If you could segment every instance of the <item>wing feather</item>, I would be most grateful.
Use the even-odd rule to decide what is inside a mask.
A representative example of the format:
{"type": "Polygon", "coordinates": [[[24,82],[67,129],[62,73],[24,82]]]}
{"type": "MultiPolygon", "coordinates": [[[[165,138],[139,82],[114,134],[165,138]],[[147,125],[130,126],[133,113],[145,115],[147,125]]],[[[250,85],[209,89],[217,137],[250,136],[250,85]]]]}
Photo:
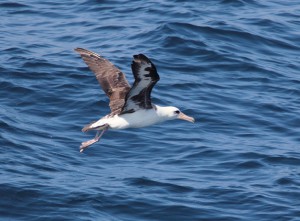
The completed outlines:
{"type": "Polygon", "coordinates": [[[138,55],[134,55],[131,67],[135,80],[134,84],[128,93],[126,97],[126,101],[121,113],[128,113],[133,112],[139,109],[149,109],[153,108],[151,101],[151,93],[152,89],[156,83],[160,79],[155,66],[144,54],[140,54],[138,55]]]}
{"type": "Polygon", "coordinates": [[[86,49],[80,48],[76,48],[75,51],[79,53],[84,61],[95,75],[98,82],[110,100],[109,104],[112,114],[119,114],[121,111],[125,103],[125,98],[130,89],[130,86],[124,74],[109,61],[105,59],[99,55],[93,52],[86,49]]]}

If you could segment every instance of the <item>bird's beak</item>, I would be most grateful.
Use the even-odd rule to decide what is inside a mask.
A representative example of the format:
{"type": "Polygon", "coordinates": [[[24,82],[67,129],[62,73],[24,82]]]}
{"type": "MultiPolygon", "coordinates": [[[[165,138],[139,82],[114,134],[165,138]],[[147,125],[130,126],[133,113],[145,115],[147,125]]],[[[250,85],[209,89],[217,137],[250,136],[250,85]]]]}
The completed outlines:
{"type": "Polygon", "coordinates": [[[186,115],[181,112],[180,113],[177,118],[179,119],[188,121],[194,123],[195,121],[196,120],[192,117],[190,117],[186,115]]]}

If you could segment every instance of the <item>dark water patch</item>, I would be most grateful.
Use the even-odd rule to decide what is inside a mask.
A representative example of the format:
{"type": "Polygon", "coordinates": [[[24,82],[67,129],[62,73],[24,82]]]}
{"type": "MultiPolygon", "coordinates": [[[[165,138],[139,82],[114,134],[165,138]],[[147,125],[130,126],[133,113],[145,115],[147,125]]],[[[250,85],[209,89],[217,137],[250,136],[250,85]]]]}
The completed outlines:
{"type": "Polygon", "coordinates": [[[260,168],[264,166],[261,162],[257,161],[247,161],[245,162],[240,163],[236,166],[240,169],[253,169],[260,168]]]}
{"type": "Polygon", "coordinates": [[[34,93],[34,90],[31,89],[27,87],[18,86],[13,84],[14,83],[6,82],[1,82],[0,85],[1,86],[3,91],[7,91],[6,92],[10,91],[12,92],[8,92],[12,95],[20,95],[24,96],[34,93]]]}
{"type": "Polygon", "coordinates": [[[268,155],[262,153],[252,152],[243,152],[245,153],[241,153],[240,152],[239,157],[242,157],[244,159],[251,159],[255,160],[256,159],[260,160],[266,158],[268,155]]]}
{"type": "Polygon", "coordinates": [[[248,22],[255,26],[258,26],[265,29],[266,30],[270,31],[274,31],[275,28],[278,31],[286,31],[288,27],[287,26],[283,24],[278,21],[270,20],[272,19],[262,18],[256,18],[258,19],[254,19],[248,20],[248,22]]]}
{"type": "Polygon", "coordinates": [[[23,68],[41,68],[43,69],[50,68],[61,67],[57,64],[51,63],[46,62],[42,60],[39,61],[37,60],[33,61],[28,61],[23,64],[23,68]]]}
{"type": "Polygon", "coordinates": [[[277,184],[286,186],[289,185],[293,185],[298,186],[299,184],[299,182],[296,182],[296,181],[292,179],[287,177],[282,177],[284,178],[281,178],[277,180],[276,181],[277,184]]]}
{"type": "Polygon", "coordinates": [[[286,156],[270,156],[263,160],[265,161],[265,162],[276,165],[288,165],[295,166],[300,165],[300,158],[296,157],[286,156]]]}
{"type": "Polygon", "coordinates": [[[248,6],[257,7],[266,7],[265,5],[258,1],[252,0],[248,1],[242,0],[221,0],[220,2],[221,4],[230,5],[236,7],[250,7],[248,6]]]}
{"type": "Polygon", "coordinates": [[[7,76],[8,76],[13,79],[14,82],[17,82],[21,84],[25,82],[28,83],[29,83],[27,80],[33,80],[30,82],[30,85],[36,84],[34,85],[39,85],[40,82],[39,81],[45,80],[49,80],[50,78],[50,76],[47,71],[49,69],[41,67],[41,69],[45,69],[39,71],[35,70],[34,72],[30,71],[24,71],[24,69],[11,69],[8,73],[7,71],[7,76]],[[36,79],[41,79],[38,81],[33,81],[36,79]]]}
{"type": "Polygon", "coordinates": [[[222,4],[230,5],[235,6],[242,7],[240,6],[245,6],[246,3],[244,1],[240,0],[236,1],[232,0],[222,0],[221,3],[222,4]]]}
{"type": "Polygon", "coordinates": [[[1,52],[0,53],[10,54],[11,53],[16,54],[20,54],[24,55],[25,54],[29,54],[30,52],[31,51],[23,48],[11,47],[9,47],[5,49],[1,52]]]}
{"type": "Polygon", "coordinates": [[[173,184],[171,183],[167,183],[159,182],[152,180],[146,179],[148,178],[142,177],[144,178],[134,178],[128,179],[125,181],[131,185],[138,186],[144,188],[151,188],[164,189],[168,191],[185,194],[184,193],[192,192],[194,190],[191,188],[173,184]]]}
{"type": "Polygon", "coordinates": [[[0,3],[0,7],[7,8],[13,8],[13,9],[17,8],[21,8],[28,7],[28,5],[20,3],[14,2],[3,2],[5,3],[0,3]]]}
{"type": "Polygon", "coordinates": [[[40,15],[40,12],[37,11],[32,9],[22,9],[20,10],[14,11],[10,11],[9,14],[14,15],[22,15],[31,16],[40,15]]]}

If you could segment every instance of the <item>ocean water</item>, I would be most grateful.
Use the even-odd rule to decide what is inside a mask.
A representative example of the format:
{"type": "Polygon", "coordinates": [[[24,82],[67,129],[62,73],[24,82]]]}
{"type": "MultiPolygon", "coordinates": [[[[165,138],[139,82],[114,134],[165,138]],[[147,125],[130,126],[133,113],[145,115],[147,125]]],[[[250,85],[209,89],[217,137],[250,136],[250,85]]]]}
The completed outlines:
{"type": "Polygon", "coordinates": [[[0,220],[146,220],[188,220],[235,221],[244,220],[275,221],[300,221],[300,23],[300,4],[298,0],[282,1],[234,0],[188,1],[176,0],[129,1],[71,0],[67,1],[12,0],[0,2],[0,167],[0,220]],[[154,104],[177,106],[185,113],[196,118],[196,124],[181,121],[172,121],[145,128],[119,131],[108,131],[101,140],[83,153],[79,153],[80,142],[93,138],[94,132],[84,134],[80,131],[84,125],[109,113],[108,100],[92,74],[78,55],[72,50],[77,47],[83,47],[99,53],[110,60],[125,73],[129,82],[133,82],[130,65],[133,54],[145,53],[156,65],[161,78],[152,93],[154,104]]]}

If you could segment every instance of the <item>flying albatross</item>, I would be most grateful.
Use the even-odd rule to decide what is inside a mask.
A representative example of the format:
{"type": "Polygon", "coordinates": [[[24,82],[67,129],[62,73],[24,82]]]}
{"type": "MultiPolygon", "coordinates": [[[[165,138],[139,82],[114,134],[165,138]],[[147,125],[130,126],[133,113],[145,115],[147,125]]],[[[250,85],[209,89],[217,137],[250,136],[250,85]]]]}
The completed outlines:
{"type": "Polygon", "coordinates": [[[152,104],[151,99],[151,93],[152,89],[156,83],[160,79],[155,66],[146,56],[142,54],[134,55],[131,66],[133,75],[135,80],[131,88],[124,74],[108,60],[93,52],[82,48],[76,48],[75,51],[79,53],[86,64],[95,75],[100,85],[110,100],[109,105],[112,112],[97,121],[86,125],[81,131],[86,132],[92,130],[97,130],[96,136],[93,139],[83,142],[80,147],[80,152],[81,152],[91,145],[99,141],[104,132],[109,129],[120,129],[146,127],[147,126],[169,120],[178,119],[186,120],[194,123],[195,119],[182,113],[178,108],[170,106],[164,107],[152,104]]]}

